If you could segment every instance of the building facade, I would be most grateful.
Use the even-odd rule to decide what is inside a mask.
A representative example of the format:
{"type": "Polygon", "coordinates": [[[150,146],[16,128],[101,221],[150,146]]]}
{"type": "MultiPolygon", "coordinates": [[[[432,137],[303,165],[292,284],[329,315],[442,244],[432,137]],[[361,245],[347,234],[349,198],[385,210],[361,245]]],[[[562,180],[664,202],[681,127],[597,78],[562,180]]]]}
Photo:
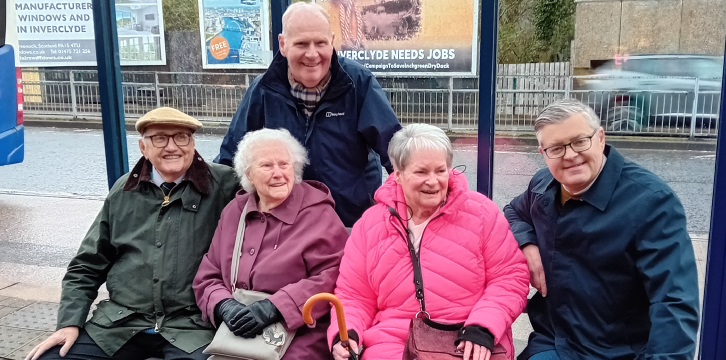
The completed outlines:
{"type": "Polygon", "coordinates": [[[631,54],[688,54],[723,55],[726,38],[726,1],[722,0],[576,0],[575,36],[571,61],[576,73],[586,72],[591,66],[591,61],[603,60],[631,54]]]}

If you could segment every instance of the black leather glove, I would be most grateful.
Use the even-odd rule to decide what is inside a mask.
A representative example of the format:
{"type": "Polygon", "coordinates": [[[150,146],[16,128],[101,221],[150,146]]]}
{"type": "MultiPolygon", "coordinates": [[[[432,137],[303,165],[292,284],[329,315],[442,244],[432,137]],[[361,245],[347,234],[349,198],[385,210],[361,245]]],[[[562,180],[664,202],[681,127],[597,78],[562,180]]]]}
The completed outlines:
{"type": "Polygon", "coordinates": [[[242,316],[240,320],[238,329],[232,331],[235,335],[247,338],[251,338],[263,333],[264,328],[278,321],[283,317],[274,304],[266,299],[251,304],[242,310],[242,316]]]}
{"type": "Polygon", "coordinates": [[[214,308],[215,323],[219,326],[223,321],[232,332],[239,329],[242,323],[241,320],[244,314],[244,310],[247,306],[231,298],[220,301],[214,308]]]}

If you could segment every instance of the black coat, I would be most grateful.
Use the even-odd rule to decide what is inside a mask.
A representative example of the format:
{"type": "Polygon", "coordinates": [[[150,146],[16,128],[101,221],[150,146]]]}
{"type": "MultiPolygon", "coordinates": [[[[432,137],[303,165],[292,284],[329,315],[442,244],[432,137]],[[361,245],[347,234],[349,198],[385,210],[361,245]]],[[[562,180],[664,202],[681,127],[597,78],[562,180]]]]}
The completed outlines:
{"type": "Polygon", "coordinates": [[[310,163],[304,170],[303,179],[323,182],[331,190],[337,212],[346,227],[351,227],[371,204],[375,192],[382,183],[382,165],[392,172],[387,150],[391,138],[401,127],[384,92],[372,73],[353,61],[337,57],[334,51],[331,61],[331,80],[319,106],[309,119],[290,92],[287,59],[278,53],[266,73],[253,81],[233,118],[215,162],[231,165],[239,142],[247,132],[264,128],[286,128],[308,151],[310,163]]]}
{"type": "Polygon", "coordinates": [[[582,195],[581,201],[571,199],[559,207],[559,184],[547,169],[540,170],[530,182],[528,190],[514,199],[503,210],[520,245],[531,243],[539,246],[547,287],[547,298],[538,293],[529,301],[528,312],[534,331],[529,338],[529,343],[518,359],[527,359],[538,352],[556,349],[562,359],[692,359],[695,350],[699,316],[699,294],[695,256],[687,230],[683,207],[671,188],[655,175],[636,164],[626,160],[613,148],[605,146],[607,161],[601,173],[591,188],[582,195]]]}

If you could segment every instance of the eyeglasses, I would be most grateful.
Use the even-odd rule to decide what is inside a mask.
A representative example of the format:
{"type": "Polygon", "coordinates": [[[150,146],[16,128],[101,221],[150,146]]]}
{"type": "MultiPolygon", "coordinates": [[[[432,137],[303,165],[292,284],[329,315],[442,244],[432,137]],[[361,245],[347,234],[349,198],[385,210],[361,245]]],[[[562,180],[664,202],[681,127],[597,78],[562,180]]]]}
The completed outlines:
{"type": "Polygon", "coordinates": [[[579,153],[587,150],[591,148],[592,144],[592,138],[597,134],[597,130],[590,136],[579,138],[575,140],[570,143],[562,145],[557,145],[549,147],[542,150],[548,158],[553,159],[564,157],[566,151],[566,147],[569,146],[574,152],[579,153]]]}
{"type": "Polygon", "coordinates": [[[189,133],[184,132],[182,133],[178,133],[171,135],[161,134],[148,136],[144,136],[144,138],[150,138],[153,146],[159,148],[163,148],[167,146],[170,138],[173,138],[174,143],[178,146],[184,146],[189,145],[192,135],[189,133]]]}

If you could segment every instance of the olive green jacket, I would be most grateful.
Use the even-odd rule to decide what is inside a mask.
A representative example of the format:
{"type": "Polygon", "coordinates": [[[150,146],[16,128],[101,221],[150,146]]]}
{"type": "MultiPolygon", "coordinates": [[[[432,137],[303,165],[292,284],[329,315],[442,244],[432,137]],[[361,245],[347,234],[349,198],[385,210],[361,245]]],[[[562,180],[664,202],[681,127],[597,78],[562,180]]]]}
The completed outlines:
{"type": "Polygon", "coordinates": [[[168,204],[163,206],[164,194],[150,179],[152,164],[143,157],[131,172],[121,177],[111,189],[100,212],[82,242],[77,254],[70,263],[63,281],[63,288],[57,323],[58,328],[69,326],[84,327],[94,341],[110,356],[139,331],[156,327],[162,336],[175,346],[189,353],[209,343],[215,334],[211,325],[202,320],[201,313],[196,304],[192,283],[202,258],[208,249],[222,211],[240,187],[232,167],[205,163],[199,154],[195,152],[195,157],[182,182],[171,191],[168,204]],[[105,282],[110,298],[99,303],[90,320],[86,322],[89,310],[98,293],[98,289],[105,282]]]}

